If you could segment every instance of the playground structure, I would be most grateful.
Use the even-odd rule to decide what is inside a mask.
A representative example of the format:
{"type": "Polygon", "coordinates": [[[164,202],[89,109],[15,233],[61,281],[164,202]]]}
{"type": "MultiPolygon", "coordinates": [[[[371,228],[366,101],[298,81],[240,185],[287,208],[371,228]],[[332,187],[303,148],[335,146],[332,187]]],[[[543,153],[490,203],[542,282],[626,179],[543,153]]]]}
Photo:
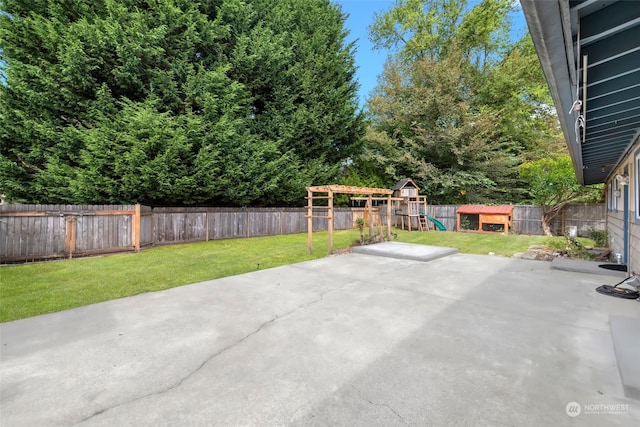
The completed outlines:
{"type": "Polygon", "coordinates": [[[373,235],[374,226],[377,224],[379,234],[382,235],[382,219],[380,209],[386,208],[386,235],[391,236],[391,222],[393,216],[396,228],[400,218],[401,228],[405,230],[405,223],[409,230],[428,231],[432,226],[442,231],[446,230],[445,226],[427,213],[427,205],[426,196],[419,195],[419,188],[411,178],[404,178],[391,190],[387,189],[338,185],[327,185],[306,187],[307,193],[307,209],[308,253],[311,254],[313,250],[312,236],[313,232],[313,218],[319,218],[328,220],[328,254],[333,253],[334,205],[334,194],[352,194],[351,201],[367,201],[362,215],[369,229],[369,234],[373,235]],[[319,199],[327,200],[327,206],[314,206],[313,201],[319,199]],[[313,209],[327,211],[324,215],[315,214],[313,209]],[[373,204],[374,201],[382,203],[374,212],[373,204]]]}
{"type": "Polygon", "coordinates": [[[508,233],[512,226],[512,219],[513,205],[507,205],[485,206],[483,205],[463,205],[457,209],[457,231],[466,231],[491,233],[508,233]]]}
{"type": "Polygon", "coordinates": [[[419,188],[415,182],[410,178],[406,178],[399,181],[393,188],[392,209],[395,219],[394,226],[398,227],[398,220],[400,220],[400,228],[404,230],[405,228],[409,231],[415,230],[420,231],[428,231],[436,228],[442,231],[446,230],[445,226],[436,219],[428,214],[428,207],[426,197],[419,195],[419,188]]]}
{"type": "MultiPolygon", "coordinates": [[[[347,186],[341,185],[325,185],[323,186],[317,186],[307,187],[307,207],[308,253],[311,254],[313,249],[312,235],[313,231],[313,218],[320,218],[328,220],[328,252],[330,255],[333,251],[333,230],[334,206],[333,202],[334,194],[348,194],[360,196],[365,195],[362,198],[366,199],[365,220],[369,226],[369,235],[373,234],[374,222],[368,219],[373,219],[373,200],[386,200],[386,207],[387,211],[386,218],[387,222],[386,227],[387,236],[391,235],[391,200],[392,190],[376,188],[347,186]],[[314,206],[312,202],[317,199],[327,199],[327,206],[314,206]],[[314,209],[319,210],[326,210],[326,215],[314,215],[314,209]]],[[[381,221],[378,221],[380,235],[382,232],[382,226],[381,221]]]]}

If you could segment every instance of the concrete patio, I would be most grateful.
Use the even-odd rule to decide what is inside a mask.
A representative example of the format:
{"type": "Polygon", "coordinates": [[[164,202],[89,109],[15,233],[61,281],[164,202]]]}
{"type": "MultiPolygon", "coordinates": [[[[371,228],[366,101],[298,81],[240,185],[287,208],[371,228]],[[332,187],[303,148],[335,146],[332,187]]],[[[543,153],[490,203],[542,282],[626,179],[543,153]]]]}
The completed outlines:
{"type": "Polygon", "coordinates": [[[610,313],[636,322],[640,317],[640,302],[605,297],[593,291],[598,285],[617,283],[617,277],[551,269],[547,262],[474,255],[452,254],[426,262],[353,253],[152,293],[8,323],[1,324],[0,426],[99,425],[385,425],[561,425],[623,426],[640,425],[640,401],[625,396],[610,330],[610,313]],[[581,413],[577,415],[572,402],[578,403],[581,413]]]}

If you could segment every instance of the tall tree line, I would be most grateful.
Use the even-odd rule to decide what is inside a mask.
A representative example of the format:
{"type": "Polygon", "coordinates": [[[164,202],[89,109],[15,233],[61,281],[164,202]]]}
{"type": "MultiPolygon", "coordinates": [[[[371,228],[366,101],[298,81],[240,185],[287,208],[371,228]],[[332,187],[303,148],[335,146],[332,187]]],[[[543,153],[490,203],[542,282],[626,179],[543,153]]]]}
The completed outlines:
{"type": "Polygon", "coordinates": [[[379,84],[368,100],[370,123],[362,153],[352,166],[352,170],[365,181],[373,177],[387,186],[406,176],[414,178],[432,203],[477,203],[518,202],[531,200],[530,187],[519,175],[518,168],[521,163],[564,152],[562,137],[538,59],[529,36],[514,41],[510,35],[513,0],[482,0],[473,4],[463,0],[398,0],[392,8],[376,17],[370,28],[371,39],[379,49],[389,50],[390,54],[379,84]]]}
{"type": "Polygon", "coordinates": [[[4,63],[0,94],[0,191],[11,200],[38,203],[140,203],[152,204],[283,205],[300,203],[306,185],[335,181],[344,163],[359,153],[365,123],[357,105],[353,46],[345,42],[344,16],[337,6],[323,0],[0,0],[0,60],[4,63]]]}

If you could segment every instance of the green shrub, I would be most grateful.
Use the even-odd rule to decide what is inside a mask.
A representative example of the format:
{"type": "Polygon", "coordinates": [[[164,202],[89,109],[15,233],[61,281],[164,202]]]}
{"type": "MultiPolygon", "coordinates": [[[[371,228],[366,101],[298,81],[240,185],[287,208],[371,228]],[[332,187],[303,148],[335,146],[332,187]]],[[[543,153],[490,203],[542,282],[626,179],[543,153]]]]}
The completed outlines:
{"type": "Polygon", "coordinates": [[[600,247],[607,247],[608,245],[608,235],[606,230],[599,230],[593,229],[589,231],[589,236],[594,242],[595,246],[600,247]]]}

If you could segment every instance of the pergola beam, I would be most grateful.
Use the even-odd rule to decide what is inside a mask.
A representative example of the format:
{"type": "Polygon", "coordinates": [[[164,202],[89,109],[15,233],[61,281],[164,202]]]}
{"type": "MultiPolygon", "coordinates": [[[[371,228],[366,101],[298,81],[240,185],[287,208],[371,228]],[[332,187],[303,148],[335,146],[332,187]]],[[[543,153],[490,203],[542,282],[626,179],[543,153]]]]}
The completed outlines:
{"type": "Polygon", "coordinates": [[[350,186],[340,185],[326,185],[324,186],[317,186],[307,187],[307,191],[315,192],[328,193],[328,192],[346,194],[360,194],[369,195],[378,194],[391,195],[394,190],[377,188],[361,187],[350,186]]]}
{"type": "MultiPolygon", "coordinates": [[[[308,241],[308,253],[311,254],[313,249],[312,239],[313,227],[313,218],[318,216],[313,216],[313,199],[325,198],[328,199],[328,207],[317,207],[328,209],[328,213],[326,219],[328,219],[328,252],[330,255],[333,251],[334,208],[333,203],[333,198],[334,194],[347,194],[366,195],[369,217],[371,217],[373,195],[385,195],[385,198],[379,197],[375,197],[376,200],[387,200],[387,235],[391,236],[391,202],[393,190],[387,189],[338,185],[325,185],[323,186],[316,186],[306,187],[307,193],[307,201],[308,241]],[[315,196],[314,193],[327,193],[327,196],[315,196]]],[[[369,223],[370,233],[372,235],[373,225],[369,223]]]]}

